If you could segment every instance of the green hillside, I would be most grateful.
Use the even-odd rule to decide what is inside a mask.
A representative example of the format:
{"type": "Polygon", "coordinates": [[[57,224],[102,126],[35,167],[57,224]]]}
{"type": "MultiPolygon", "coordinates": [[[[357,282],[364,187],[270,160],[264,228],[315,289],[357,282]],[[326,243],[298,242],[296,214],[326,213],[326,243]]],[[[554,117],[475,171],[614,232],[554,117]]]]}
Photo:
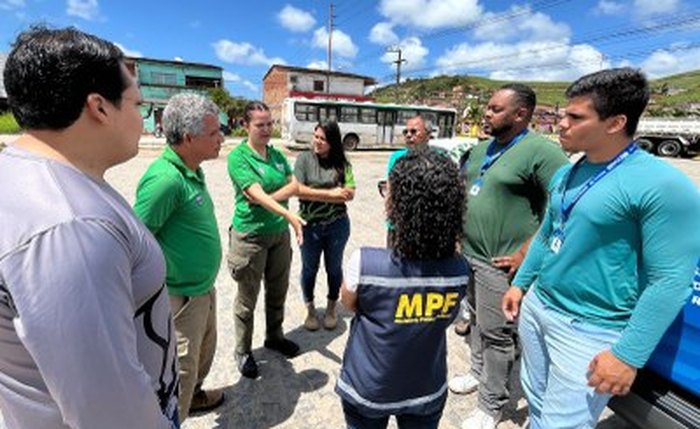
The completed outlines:
{"type": "MultiPolygon", "coordinates": [[[[397,86],[391,85],[377,89],[372,95],[380,102],[395,102],[411,104],[447,104],[461,111],[471,105],[479,104],[484,105],[494,90],[509,82],[486,79],[485,77],[466,76],[443,76],[421,79],[409,79],[397,86]]],[[[700,70],[654,80],[651,82],[652,92],[652,101],[648,113],[657,116],[685,116],[689,114],[700,115],[700,109],[690,110],[691,103],[700,103],[700,70]]],[[[536,91],[539,105],[554,107],[565,103],[564,91],[571,82],[524,82],[536,91]]]]}

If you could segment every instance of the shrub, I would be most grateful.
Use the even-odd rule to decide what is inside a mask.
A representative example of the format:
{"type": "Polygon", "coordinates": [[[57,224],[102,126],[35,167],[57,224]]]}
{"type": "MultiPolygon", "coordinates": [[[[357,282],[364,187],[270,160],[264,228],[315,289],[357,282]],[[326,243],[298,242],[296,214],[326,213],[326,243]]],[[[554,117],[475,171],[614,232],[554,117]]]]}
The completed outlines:
{"type": "Polygon", "coordinates": [[[20,132],[21,130],[20,126],[17,123],[13,115],[9,113],[0,114],[0,134],[15,134],[20,132]]]}

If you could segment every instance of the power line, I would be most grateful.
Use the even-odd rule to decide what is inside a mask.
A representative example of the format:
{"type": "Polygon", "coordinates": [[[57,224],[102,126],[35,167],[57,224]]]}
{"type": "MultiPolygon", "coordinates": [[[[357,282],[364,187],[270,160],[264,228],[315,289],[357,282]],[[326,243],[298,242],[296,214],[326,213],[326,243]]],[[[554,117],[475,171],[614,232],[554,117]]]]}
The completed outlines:
{"type": "MultiPolygon", "coordinates": [[[[695,23],[700,22],[700,12],[690,16],[686,15],[648,26],[623,28],[609,33],[594,35],[593,37],[577,39],[570,41],[551,44],[543,48],[535,48],[516,53],[518,58],[528,55],[533,55],[561,48],[566,48],[571,45],[596,42],[618,43],[622,41],[626,38],[635,38],[640,39],[648,36],[654,33],[666,30],[670,32],[682,30],[682,26],[695,23]]],[[[451,64],[449,68],[457,69],[461,66],[472,66],[471,69],[477,68],[475,66],[487,66],[490,64],[498,64],[500,61],[513,59],[513,54],[502,54],[488,57],[451,64]]],[[[432,66],[419,69],[415,69],[406,74],[415,74],[437,70],[445,67],[436,67],[432,66]]],[[[386,78],[385,75],[382,80],[386,78]]]]}

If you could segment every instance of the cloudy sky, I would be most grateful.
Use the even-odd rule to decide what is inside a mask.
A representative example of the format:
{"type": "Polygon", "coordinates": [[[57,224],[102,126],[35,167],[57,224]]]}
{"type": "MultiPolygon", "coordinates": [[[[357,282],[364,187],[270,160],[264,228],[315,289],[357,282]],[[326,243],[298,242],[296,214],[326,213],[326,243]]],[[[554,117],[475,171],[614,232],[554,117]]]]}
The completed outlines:
{"type": "MultiPolygon", "coordinates": [[[[333,0],[332,69],[372,76],[383,84],[394,82],[398,49],[406,61],[402,66],[402,77],[415,78],[446,74],[469,74],[508,80],[569,80],[604,67],[630,65],[642,68],[651,78],[700,69],[700,2],[693,0],[534,0],[527,2],[495,0],[333,0]]],[[[251,98],[260,97],[261,79],[272,63],[326,69],[330,1],[315,0],[242,2],[206,0],[192,2],[113,0],[0,0],[0,52],[7,52],[18,32],[37,22],[59,27],[72,25],[117,43],[128,55],[209,63],[223,67],[227,87],[233,94],[251,98]]]]}

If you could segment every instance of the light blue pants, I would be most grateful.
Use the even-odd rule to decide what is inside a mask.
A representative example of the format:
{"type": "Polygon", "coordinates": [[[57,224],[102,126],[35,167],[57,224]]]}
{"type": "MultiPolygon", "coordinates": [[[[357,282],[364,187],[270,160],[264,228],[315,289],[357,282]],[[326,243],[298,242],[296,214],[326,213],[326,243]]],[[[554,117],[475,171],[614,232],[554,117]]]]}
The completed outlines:
{"type": "Polygon", "coordinates": [[[594,389],[587,385],[588,364],[600,352],[611,348],[620,338],[621,333],[582,322],[544,305],[533,289],[526,294],[522,305],[519,326],[519,332],[522,348],[521,380],[529,405],[530,423],[532,429],[579,428],[594,428],[611,395],[595,393],[594,389]]]}

